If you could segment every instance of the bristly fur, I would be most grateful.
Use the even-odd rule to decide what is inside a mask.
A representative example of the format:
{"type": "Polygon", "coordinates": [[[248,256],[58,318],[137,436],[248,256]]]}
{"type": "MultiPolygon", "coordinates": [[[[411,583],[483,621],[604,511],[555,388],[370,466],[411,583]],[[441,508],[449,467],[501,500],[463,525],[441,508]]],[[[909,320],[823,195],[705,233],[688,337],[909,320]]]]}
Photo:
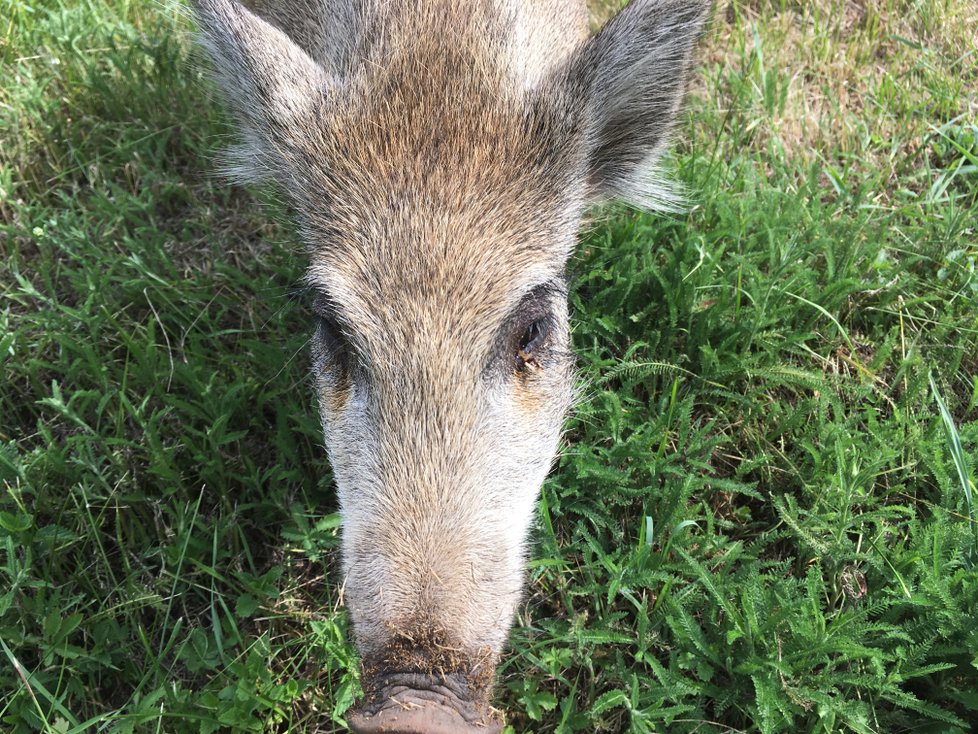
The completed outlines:
{"type": "MultiPolygon", "coordinates": [[[[403,0],[361,0],[331,4],[309,0],[245,3],[253,12],[230,0],[197,4],[202,29],[201,42],[214,60],[218,82],[241,121],[244,143],[230,150],[227,171],[238,182],[287,176],[273,150],[310,131],[317,118],[352,119],[353,108],[382,96],[393,81],[385,66],[395,58],[413,57],[416,72],[435,82],[460,69],[431,67],[431,63],[455,61],[471,53],[467,71],[489,76],[493,93],[525,99],[546,98],[579,127],[578,142],[585,145],[591,201],[621,199],[641,208],[674,208],[678,198],[656,167],[682,100],[694,46],[705,20],[707,3],[687,0],[633,1],[595,37],[585,42],[586,15],[582,3],[560,0],[408,3],[403,0]],[[447,58],[432,58],[425,42],[450,39],[470,45],[447,58]],[[260,36],[262,44],[242,42],[260,36]]],[[[472,110],[458,109],[459,114],[471,116],[472,110]]]]}
{"type": "Polygon", "coordinates": [[[676,199],[655,171],[683,97],[694,46],[709,8],[707,0],[634,0],[594,38],[588,38],[585,5],[578,0],[299,0],[288,2],[195,0],[201,38],[243,133],[228,170],[240,182],[274,178],[292,201],[311,260],[306,280],[317,295],[313,363],[324,433],[341,503],[346,596],[367,668],[388,668],[392,650],[406,640],[422,641],[407,657],[415,668],[481,670],[500,653],[522,592],[525,544],[541,484],[548,472],[574,392],[564,270],[588,205],[616,198],[644,207],[669,207],[676,199]]]}

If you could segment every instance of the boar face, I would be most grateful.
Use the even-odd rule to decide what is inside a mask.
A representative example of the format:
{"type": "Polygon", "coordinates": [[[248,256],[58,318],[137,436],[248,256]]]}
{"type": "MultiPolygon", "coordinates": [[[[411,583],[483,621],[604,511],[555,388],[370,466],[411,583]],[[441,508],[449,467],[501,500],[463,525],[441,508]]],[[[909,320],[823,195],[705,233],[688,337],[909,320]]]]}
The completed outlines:
{"type": "Polygon", "coordinates": [[[574,390],[564,273],[585,209],[597,199],[621,198],[646,207],[670,201],[653,171],[680,102],[692,47],[707,10],[704,2],[636,0],[597,36],[587,40],[584,7],[568,0],[390,1],[266,3],[250,10],[231,0],[198,0],[196,11],[218,78],[241,122],[244,144],[233,151],[229,171],[240,179],[273,178],[291,201],[309,256],[308,284],[313,295],[313,367],[325,441],[336,478],[343,519],[343,586],[363,660],[368,701],[351,722],[359,731],[462,731],[493,723],[488,703],[492,674],[521,594],[526,538],[541,485],[553,459],[574,390]]]}

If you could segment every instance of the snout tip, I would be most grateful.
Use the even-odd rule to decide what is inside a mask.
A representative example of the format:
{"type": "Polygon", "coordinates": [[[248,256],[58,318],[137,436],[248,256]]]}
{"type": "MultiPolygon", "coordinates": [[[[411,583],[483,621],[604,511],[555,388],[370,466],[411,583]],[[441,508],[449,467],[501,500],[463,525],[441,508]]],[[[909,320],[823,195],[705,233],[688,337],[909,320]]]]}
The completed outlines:
{"type": "Polygon", "coordinates": [[[442,676],[413,673],[402,673],[385,675],[365,705],[347,716],[347,722],[355,734],[499,734],[504,726],[487,703],[472,700],[468,687],[458,675],[442,676]]]}
{"type": "Polygon", "coordinates": [[[499,734],[503,728],[501,722],[492,719],[471,723],[456,712],[436,704],[423,704],[406,705],[384,709],[373,715],[358,712],[349,716],[347,720],[352,731],[359,734],[499,734]]]}

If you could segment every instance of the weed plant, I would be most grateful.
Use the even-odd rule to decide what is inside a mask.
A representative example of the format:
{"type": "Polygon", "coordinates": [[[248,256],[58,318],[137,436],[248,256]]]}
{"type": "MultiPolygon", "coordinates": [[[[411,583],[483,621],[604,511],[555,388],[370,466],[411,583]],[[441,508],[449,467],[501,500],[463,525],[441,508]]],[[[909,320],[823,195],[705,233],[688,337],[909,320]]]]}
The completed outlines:
{"type": "MultiPolygon", "coordinates": [[[[693,204],[683,215],[651,216],[621,209],[597,212],[570,270],[583,398],[568,426],[566,445],[540,500],[527,595],[499,674],[497,703],[515,732],[941,732],[972,732],[978,721],[978,535],[975,482],[978,430],[978,51],[978,10],[965,0],[764,2],[719,3],[672,167],[693,204]]],[[[230,127],[197,66],[180,13],[149,1],[6,0],[0,28],[0,728],[5,732],[345,731],[344,716],[360,689],[336,568],[339,521],[307,375],[308,306],[298,286],[303,261],[273,193],[233,189],[210,175],[230,127]]]]}

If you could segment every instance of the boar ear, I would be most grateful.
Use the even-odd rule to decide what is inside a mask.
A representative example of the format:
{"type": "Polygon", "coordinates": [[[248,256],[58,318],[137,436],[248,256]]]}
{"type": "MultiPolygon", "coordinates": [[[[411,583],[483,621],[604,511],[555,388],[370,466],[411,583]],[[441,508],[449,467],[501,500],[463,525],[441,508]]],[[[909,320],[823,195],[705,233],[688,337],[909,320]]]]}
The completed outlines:
{"type": "Polygon", "coordinates": [[[365,2],[337,2],[333,0],[239,0],[256,15],[280,29],[330,74],[341,76],[347,71],[362,33],[366,15],[369,11],[365,2]]]}
{"type": "Polygon", "coordinates": [[[288,159],[307,139],[328,92],[329,80],[322,68],[282,31],[251,12],[235,0],[194,0],[193,5],[199,23],[201,43],[212,60],[218,83],[239,120],[245,143],[231,151],[227,172],[233,177],[245,181],[260,179],[278,173],[288,159]]]}
{"type": "Polygon", "coordinates": [[[584,123],[589,179],[593,200],[622,199],[638,207],[666,209],[677,205],[677,198],[656,175],[656,165],[665,147],[685,93],[693,52],[709,11],[710,0],[633,0],[596,35],[580,48],[571,63],[571,84],[576,95],[585,102],[584,123]]]}

